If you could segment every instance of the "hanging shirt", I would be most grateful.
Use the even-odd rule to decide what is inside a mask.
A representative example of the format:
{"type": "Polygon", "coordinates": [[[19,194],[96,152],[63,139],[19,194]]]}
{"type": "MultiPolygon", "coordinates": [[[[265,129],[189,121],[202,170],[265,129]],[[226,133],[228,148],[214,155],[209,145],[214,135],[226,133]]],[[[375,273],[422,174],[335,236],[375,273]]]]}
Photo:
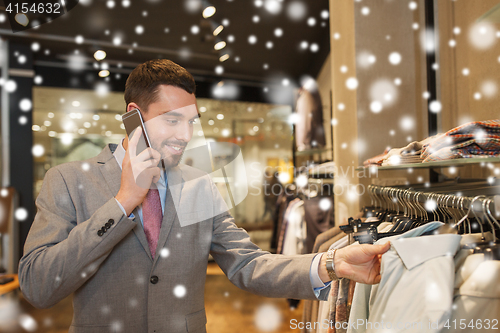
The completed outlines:
{"type": "Polygon", "coordinates": [[[282,254],[287,255],[293,255],[302,254],[306,253],[305,248],[305,242],[307,235],[306,224],[304,218],[304,201],[300,201],[291,207],[290,212],[288,216],[288,222],[286,226],[285,234],[283,244],[282,254]]]}
{"type": "Polygon", "coordinates": [[[391,248],[382,256],[381,265],[381,281],[378,285],[372,286],[357,283],[350,316],[348,332],[413,332],[417,333],[430,332],[440,332],[446,320],[450,318],[451,310],[455,270],[453,257],[460,247],[461,235],[447,234],[416,237],[442,226],[442,222],[431,222],[399,235],[381,239],[375,243],[380,245],[390,240],[391,248]]]}
{"type": "Polygon", "coordinates": [[[496,260],[485,261],[484,254],[471,254],[465,260],[462,265],[458,265],[455,281],[455,290],[451,318],[445,324],[444,332],[460,332],[485,331],[495,331],[494,326],[498,330],[500,326],[500,261],[496,260]]]}

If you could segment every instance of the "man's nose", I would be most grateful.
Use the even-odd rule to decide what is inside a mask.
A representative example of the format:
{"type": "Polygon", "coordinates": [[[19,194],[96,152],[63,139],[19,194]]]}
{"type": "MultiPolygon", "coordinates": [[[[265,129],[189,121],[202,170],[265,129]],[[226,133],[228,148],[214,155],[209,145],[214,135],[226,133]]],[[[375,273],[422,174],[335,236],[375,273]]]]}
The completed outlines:
{"type": "Polygon", "coordinates": [[[175,138],[180,141],[183,141],[187,143],[191,140],[192,134],[192,128],[189,124],[188,122],[182,122],[181,126],[178,127],[176,133],[175,138]]]}

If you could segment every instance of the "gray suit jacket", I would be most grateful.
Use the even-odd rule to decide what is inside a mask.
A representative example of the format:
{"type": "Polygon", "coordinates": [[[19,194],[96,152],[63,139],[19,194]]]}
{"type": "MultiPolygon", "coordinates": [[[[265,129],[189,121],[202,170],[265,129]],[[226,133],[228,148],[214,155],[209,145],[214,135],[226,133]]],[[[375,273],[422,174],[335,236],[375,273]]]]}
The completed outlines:
{"type": "MultiPolygon", "coordinates": [[[[169,185],[156,257],[152,258],[137,211],[133,220],[124,215],[114,198],[120,188],[121,170],[112,153],[117,145],[110,145],[94,158],[81,162],[66,163],[50,169],[46,174],[41,191],[36,201],[38,211],[28,236],[19,268],[19,278],[23,294],[30,303],[39,308],[49,308],[73,292],[74,315],[70,332],[205,332],[206,318],[204,306],[204,288],[209,252],[227,276],[236,286],[254,293],[271,297],[315,299],[308,272],[314,255],[291,256],[275,255],[261,250],[251,242],[247,233],[235,225],[232,217],[226,213],[184,227],[180,226],[175,207],[176,203],[192,202],[191,198],[197,198],[194,207],[200,211],[212,210],[223,201],[209,176],[196,169],[182,165],[168,170],[167,177],[169,185]],[[107,225],[109,230],[99,236],[98,231],[107,225]],[[184,296],[174,292],[181,289],[185,287],[184,296]]],[[[325,299],[327,293],[325,289],[320,298],[325,299]]]]}

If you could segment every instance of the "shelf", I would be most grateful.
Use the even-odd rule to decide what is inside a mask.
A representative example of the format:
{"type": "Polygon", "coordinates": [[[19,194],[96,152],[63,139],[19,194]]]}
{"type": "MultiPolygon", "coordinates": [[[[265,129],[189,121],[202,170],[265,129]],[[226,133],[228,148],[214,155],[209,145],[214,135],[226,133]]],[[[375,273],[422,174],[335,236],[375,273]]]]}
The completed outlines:
{"type": "Polygon", "coordinates": [[[329,148],[322,148],[320,149],[313,149],[301,151],[297,151],[295,152],[295,156],[308,156],[321,153],[333,151],[329,148]]]}
{"type": "Polygon", "coordinates": [[[308,181],[309,184],[334,184],[334,179],[330,178],[323,178],[319,179],[315,178],[309,178],[308,181]]]}
{"type": "Polygon", "coordinates": [[[390,170],[407,169],[411,168],[415,169],[420,168],[432,168],[449,167],[486,163],[500,163],[500,158],[497,157],[493,158],[466,158],[449,160],[443,161],[439,161],[423,163],[405,164],[390,166],[375,166],[361,167],[356,169],[356,171],[369,170],[370,168],[374,168],[377,170],[390,170]]]}

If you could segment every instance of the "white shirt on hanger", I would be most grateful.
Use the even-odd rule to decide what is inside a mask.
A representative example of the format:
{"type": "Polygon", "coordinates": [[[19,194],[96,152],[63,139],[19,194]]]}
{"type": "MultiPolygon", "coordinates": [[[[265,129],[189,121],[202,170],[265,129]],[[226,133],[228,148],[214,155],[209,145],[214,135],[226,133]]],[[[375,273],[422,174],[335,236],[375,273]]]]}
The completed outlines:
{"type": "Polygon", "coordinates": [[[417,237],[442,225],[442,222],[431,222],[400,235],[380,239],[376,244],[382,244],[390,240],[392,248],[382,256],[381,269],[382,280],[378,285],[372,286],[357,283],[350,315],[348,332],[419,332],[440,332],[446,320],[450,318],[455,271],[453,257],[460,247],[461,235],[448,234],[417,237]]]}
{"type": "Polygon", "coordinates": [[[453,304],[451,317],[446,327],[442,332],[451,332],[492,331],[500,329],[500,261],[496,260],[484,261],[484,254],[471,254],[457,270],[455,287],[456,287],[453,304]]]}

